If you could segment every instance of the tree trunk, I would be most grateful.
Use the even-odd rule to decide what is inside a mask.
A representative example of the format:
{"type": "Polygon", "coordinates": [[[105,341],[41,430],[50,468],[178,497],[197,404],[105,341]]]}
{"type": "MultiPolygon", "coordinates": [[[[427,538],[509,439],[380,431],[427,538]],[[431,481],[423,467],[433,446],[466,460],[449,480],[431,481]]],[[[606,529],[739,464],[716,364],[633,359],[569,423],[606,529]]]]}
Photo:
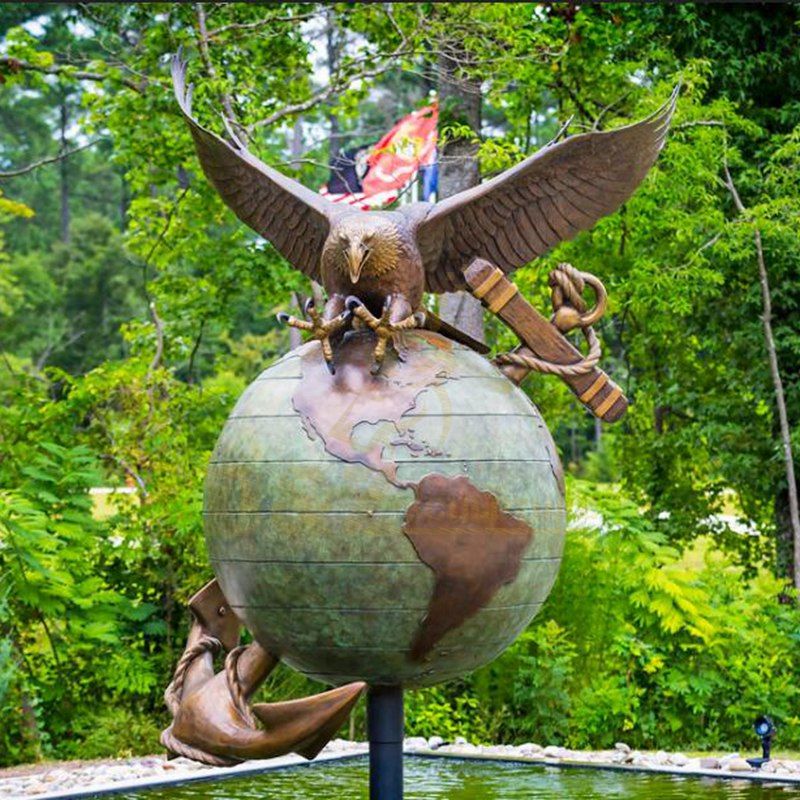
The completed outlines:
{"type": "MultiPolygon", "coordinates": [[[[60,237],[62,242],[68,243],[70,234],[70,211],[68,159],[63,157],[59,163],[60,187],[60,237]]],[[[66,97],[62,97],[60,105],[60,146],[62,154],[67,151],[67,143],[68,113],[66,97]]]]}
{"type": "MultiPolygon", "coordinates": [[[[293,165],[298,163],[303,151],[302,122],[302,117],[297,117],[294,124],[290,141],[290,151],[293,165]]],[[[290,349],[293,350],[302,345],[303,339],[300,329],[293,327],[289,327],[289,341],[290,349]]],[[[292,312],[296,317],[302,317],[303,313],[303,299],[298,292],[292,292],[291,298],[292,312]]]]}
{"type": "Polygon", "coordinates": [[[776,539],[775,570],[778,575],[788,577],[796,586],[796,571],[794,567],[794,556],[795,550],[789,498],[789,492],[784,489],[778,492],[774,502],[774,515],[776,527],[776,539]]]}
{"type": "MultiPolygon", "coordinates": [[[[327,63],[330,80],[337,70],[342,46],[342,33],[337,23],[336,10],[328,5],[326,12],[326,31],[327,63]]],[[[331,163],[340,153],[341,148],[340,127],[338,116],[331,110],[328,114],[328,118],[330,130],[329,143],[329,159],[331,163]]]]}
{"type": "MultiPolygon", "coordinates": [[[[798,503],[798,492],[794,466],[790,429],[782,378],[780,372],[772,326],[772,310],[769,278],[764,255],[761,231],[755,227],[754,234],[758,272],[762,301],[762,324],[779,421],[780,436],[783,452],[788,501],[788,514],[791,537],[792,558],[787,567],[789,567],[788,575],[792,580],[794,586],[800,593],[800,509],[798,503]]],[[[738,213],[744,216],[746,211],[726,164],[725,173],[727,185],[738,213]]],[[[779,526],[781,521],[779,517],[777,521],[779,526]]]]}
{"type": "MultiPolygon", "coordinates": [[[[291,351],[301,346],[303,342],[302,334],[299,328],[289,327],[289,344],[291,351]]],[[[292,292],[291,300],[292,312],[296,317],[302,317],[302,306],[303,302],[298,292],[292,292]]]]}
{"type": "MultiPolygon", "coordinates": [[[[481,96],[480,83],[469,79],[462,74],[460,66],[467,59],[466,52],[458,50],[457,44],[450,41],[440,54],[438,61],[438,94],[441,111],[448,119],[467,124],[478,136],[481,125],[481,96]]],[[[477,159],[478,143],[466,139],[458,139],[446,143],[439,153],[439,179],[438,200],[443,199],[480,184],[479,166],[477,159]]],[[[484,341],[483,311],[480,302],[465,292],[443,294],[439,302],[439,313],[442,318],[480,341],[484,341]]]]}
{"type": "Polygon", "coordinates": [[[779,420],[780,434],[783,452],[788,498],[788,513],[792,539],[793,556],[788,574],[797,590],[800,591],[800,513],[791,439],[791,434],[783,385],[772,328],[771,294],[764,256],[760,230],[756,229],[754,236],[756,245],[759,279],[762,297],[762,321],[772,380],[779,420]]]}

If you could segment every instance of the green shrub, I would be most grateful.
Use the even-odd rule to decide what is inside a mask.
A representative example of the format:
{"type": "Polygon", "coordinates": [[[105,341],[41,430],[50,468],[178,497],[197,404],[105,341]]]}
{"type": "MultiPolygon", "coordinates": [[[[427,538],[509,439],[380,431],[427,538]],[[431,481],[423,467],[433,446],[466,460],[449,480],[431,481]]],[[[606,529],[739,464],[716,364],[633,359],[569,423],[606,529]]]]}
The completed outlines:
{"type": "Polygon", "coordinates": [[[639,748],[709,749],[754,747],[751,720],[760,713],[769,712],[778,723],[780,747],[800,747],[800,609],[782,602],[787,587],[765,567],[746,570],[709,537],[700,537],[682,551],[670,545],[648,516],[615,487],[572,482],[573,518],[581,525],[568,531],[562,569],[551,596],[528,630],[498,660],[459,683],[438,689],[414,714],[414,720],[426,720],[425,730],[447,736],[464,735],[477,728],[496,731],[500,740],[566,744],[576,748],[608,747],[621,738],[639,748]],[[445,720],[456,699],[465,692],[474,702],[483,723],[455,714],[445,720]]]}
{"type": "Polygon", "coordinates": [[[458,736],[463,736],[474,742],[491,741],[492,737],[487,728],[488,719],[482,714],[478,698],[468,691],[456,692],[445,692],[441,687],[435,686],[406,693],[405,702],[406,730],[407,735],[428,737],[438,735],[449,741],[458,736]]]}
{"type": "Polygon", "coordinates": [[[86,709],[80,716],[76,717],[74,728],[70,737],[55,744],[52,752],[55,757],[65,759],[90,759],[108,757],[128,757],[150,754],[159,750],[159,736],[165,721],[150,713],[114,707],[86,709]]]}

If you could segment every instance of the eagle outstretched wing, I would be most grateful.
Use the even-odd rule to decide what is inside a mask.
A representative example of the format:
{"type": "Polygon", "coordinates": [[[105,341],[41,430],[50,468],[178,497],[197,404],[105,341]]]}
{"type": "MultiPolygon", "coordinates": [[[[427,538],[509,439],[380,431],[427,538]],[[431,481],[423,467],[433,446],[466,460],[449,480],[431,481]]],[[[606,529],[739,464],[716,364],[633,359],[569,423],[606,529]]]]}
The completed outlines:
{"type": "Polygon", "coordinates": [[[637,123],[606,132],[594,132],[573,136],[559,143],[548,145],[519,164],[477,187],[459,193],[432,206],[417,228],[417,240],[425,265],[427,290],[440,293],[467,288],[462,272],[475,257],[487,259],[508,273],[542,255],[555,245],[591,227],[601,218],[616,211],[633,193],[655,161],[664,143],[679,91],[677,86],[669,101],[651,116],[637,123]]]}
{"type": "Polygon", "coordinates": [[[342,212],[328,200],[265,164],[253,155],[233,135],[231,144],[201,126],[193,117],[191,111],[192,85],[186,86],[186,63],[178,54],[172,60],[172,77],[175,94],[182,112],[190,128],[204,172],[226,203],[242,221],[274,245],[293,266],[315,280],[320,281],[320,256],[330,228],[330,221],[342,212]]]}

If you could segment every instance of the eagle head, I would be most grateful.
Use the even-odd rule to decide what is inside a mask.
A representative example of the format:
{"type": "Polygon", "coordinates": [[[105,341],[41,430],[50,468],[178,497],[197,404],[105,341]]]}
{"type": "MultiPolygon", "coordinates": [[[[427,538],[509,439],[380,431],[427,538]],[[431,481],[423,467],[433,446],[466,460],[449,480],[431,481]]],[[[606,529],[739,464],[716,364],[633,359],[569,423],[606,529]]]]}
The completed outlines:
{"type": "Polygon", "coordinates": [[[339,222],[330,233],[323,252],[323,259],[332,261],[336,268],[349,276],[351,282],[356,285],[362,275],[378,276],[396,267],[399,261],[400,249],[400,237],[398,229],[391,221],[365,213],[356,216],[346,217],[339,222]]]}

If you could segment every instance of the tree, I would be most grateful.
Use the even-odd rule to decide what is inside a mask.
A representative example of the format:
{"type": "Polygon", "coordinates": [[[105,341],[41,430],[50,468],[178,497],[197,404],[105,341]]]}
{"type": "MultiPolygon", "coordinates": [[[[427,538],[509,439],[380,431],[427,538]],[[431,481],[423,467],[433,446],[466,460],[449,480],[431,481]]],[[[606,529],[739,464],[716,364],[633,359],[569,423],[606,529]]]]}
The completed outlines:
{"type": "MultiPolygon", "coordinates": [[[[437,57],[437,85],[443,143],[439,146],[439,198],[443,199],[480,184],[478,149],[481,126],[481,103],[482,99],[480,82],[470,72],[471,55],[464,45],[463,32],[458,13],[447,9],[436,9],[441,36],[435,42],[437,57]]],[[[466,292],[444,294],[439,301],[441,317],[480,341],[484,341],[482,304],[466,292]]]]}

